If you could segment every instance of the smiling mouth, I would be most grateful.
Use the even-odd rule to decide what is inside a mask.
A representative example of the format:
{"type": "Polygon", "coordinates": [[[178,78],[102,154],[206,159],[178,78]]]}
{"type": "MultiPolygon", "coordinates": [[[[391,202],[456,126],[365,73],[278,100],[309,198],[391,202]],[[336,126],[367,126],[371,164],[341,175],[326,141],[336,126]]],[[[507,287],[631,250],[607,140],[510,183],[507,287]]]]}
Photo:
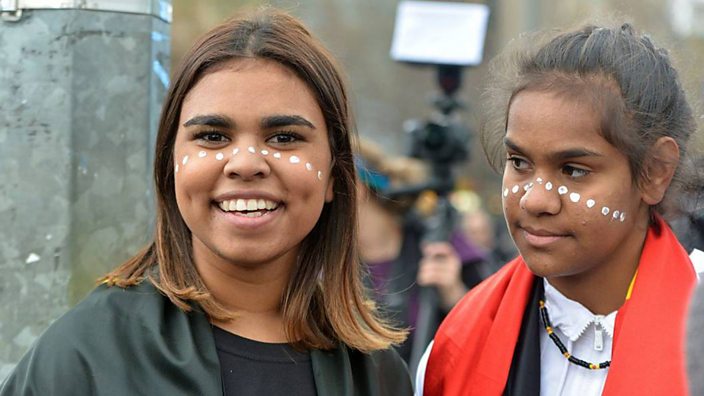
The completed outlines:
{"type": "Polygon", "coordinates": [[[222,211],[234,213],[235,215],[247,217],[260,217],[278,209],[280,204],[277,202],[265,199],[233,199],[231,200],[225,200],[217,203],[218,206],[222,211]]]}

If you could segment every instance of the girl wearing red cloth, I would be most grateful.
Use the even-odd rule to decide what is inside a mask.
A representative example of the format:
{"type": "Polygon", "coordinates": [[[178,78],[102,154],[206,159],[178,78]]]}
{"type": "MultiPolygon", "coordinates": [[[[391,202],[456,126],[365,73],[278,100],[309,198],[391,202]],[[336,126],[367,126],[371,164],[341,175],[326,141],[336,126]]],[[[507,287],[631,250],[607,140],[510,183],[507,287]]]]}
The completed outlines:
{"type": "Polygon", "coordinates": [[[648,37],[637,34],[629,24],[616,28],[588,26],[574,32],[562,33],[532,49],[515,51],[495,63],[495,77],[489,92],[489,112],[496,113],[484,127],[483,146],[494,167],[503,168],[502,194],[505,219],[521,255],[467,294],[446,318],[426,354],[427,364],[419,369],[417,393],[427,395],[674,395],[687,394],[684,359],[684,319],[687,305],[696,277],[689,258],[660,214],[673,207],[675,192],[692,185],[696,178],[688,175],[686,145],[695,128],[694,118],[674,68],[665,50],[655,47],[648,37]]]}

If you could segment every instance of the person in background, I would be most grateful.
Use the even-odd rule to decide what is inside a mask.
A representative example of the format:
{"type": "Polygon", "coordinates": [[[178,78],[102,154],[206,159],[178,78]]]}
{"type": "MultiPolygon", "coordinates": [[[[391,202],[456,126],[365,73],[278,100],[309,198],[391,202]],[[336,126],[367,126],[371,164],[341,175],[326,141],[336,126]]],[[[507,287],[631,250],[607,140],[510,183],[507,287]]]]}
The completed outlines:
{"type": "Polygon", "coordinates": [[[688,383],[690,395],[704,395],[704,355],[704,287],[700,283],[693,295],[689,310],[687,326],[687,342],[686,346],[688,383]]]}
{"type": "MultiPolygon", "coordinates": [[[[416,196],[404,195],[391,198],[384,194],[399,187],[417,185],[423,182],[426,176],[425,168],[420,161],[410,158],[385,155],[378,146],[367,140],[362,140],[356,159],[358,169],[359,227],[360,256],[368,268],[370,285],[381,307],[397,326],[411,328],[411,336],[397,348],[401,356],[412,365],[413,347],[413,332],[418,324],[419,296],[420,287],[436,287],[439,299],[434,309],[432,328],[433,333],[443,317],[468,290],[482,279],[478,269],[484,258],[477,248],[463,237],[461,232],[454,232],[449,242],[423,243],[424,224],[422,216],[416,208],[416,196]]],[[[425,348],[424,344],[418,352],[418,358],[425,348]]]]}
{"type": "Polygon", "coordinates": [[[510,249],[506,249],[500,242],[501,233],[498,227],[504,227],[503,224],[497,227],[490,215],[483,208],[479,208],[463,214],[461,228],[468,240],[480,249],[484,255],[484,261],[479,267],[480,274],[483,279],[488,277],[497,271],[508,261],[515,256],[515,249],[511,240],[510,245],[510,249]]]}
{"type": "Polygon", "coordinates": [[[356,178],[350,142],[354,138],[346,88],[333,58],[297,19],[277,10],[266,8],[231,19],[206,33],[186,55],[175,73],[166,98],[158,132],[154,170],[157,199],[157,223],[153,242],[103,278],[103,282],[88,297],[49,327],[2,385],[0,395],[389,395],[412,395],[412,386],[405,364],[391,346],[403,342],[406,333],[386,324],[366,297],[356,245],[356,178]]]}
{"type": "Polygon", "coordinates": [[[663,216],[683,192],[700,184],[688,159],[688,142],[696,129],[695,119],[668,53],[627,23],[616,27],[589,25],[573,31],[553,33],[547,42],[530,37],[493,63],[494,76],[487,95],[487,118],[482,137],[485,152],[497,169],[503,168],[503,208],[508,228],[521,255],[467,294],[446,317],[428,351],[427,366],[419,370],[417,390],[424,396],[481,395],[687,395],[684,343],[686,309],[697,278],[692,263],[663,216]]]}

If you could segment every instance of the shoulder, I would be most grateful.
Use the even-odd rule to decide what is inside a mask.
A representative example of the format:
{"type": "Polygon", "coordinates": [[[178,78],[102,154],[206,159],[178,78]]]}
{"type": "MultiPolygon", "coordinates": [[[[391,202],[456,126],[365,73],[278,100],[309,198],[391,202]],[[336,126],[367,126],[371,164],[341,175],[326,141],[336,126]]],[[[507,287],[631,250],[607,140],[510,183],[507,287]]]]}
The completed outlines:
{"type": "Polygon", "coordinates": [[[385,350],[379,350],[368,353],[364,353],[354,350],[348,349],[353,369],[356,366],[364,369],[359,371],[364,373],[370,383],[377,383],[379,394],[384,395],[412,395],[412,385],[407,366],[395,349],[390,348],[385,350]]]}
{"type": "MultiPolygon", "coordinates": [[[[44,332],[21,360],[0,391],[1,395],[28,394],[51,394],[58,395],[81,394],[118,394],[126,392],[125,384],[133,383],[151,386],[146,376],[160,374],[159,367],[166,369],[173,365],[191,364],[196,372],[204,366],[212,366],[212,360],[194,355],[191,351],[197,347],[207,351],[210,346],[207,321],[194,315],[188,315],[175,306],[150,283],[146,282],[127,288],[99,286],[82,301],[57,320],[44,332]]],[[[215,358],[214,342],[210,342],[215,358]]]]}
{"type": "Polygon", "coordinates": [[[349,394],[389,396],[404,396],[413,394],[411,379],[405,363],[394,349],[379,350],[367,353],[352,349],[341,344],[338,348],[329,351],[317,350],[312,351],[314,375],[319,394],[349,394]]]}

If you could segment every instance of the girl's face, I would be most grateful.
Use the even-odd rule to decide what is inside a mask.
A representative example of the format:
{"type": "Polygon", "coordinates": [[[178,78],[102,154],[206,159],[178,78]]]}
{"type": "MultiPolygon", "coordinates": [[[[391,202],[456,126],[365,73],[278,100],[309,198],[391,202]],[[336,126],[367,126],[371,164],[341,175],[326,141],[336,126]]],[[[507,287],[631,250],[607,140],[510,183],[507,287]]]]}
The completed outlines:
{"type": "Polygon", "coordinates": [[[180,213],[192,233],[194,259],[202,272],[204,263],[221,263],[223,269],[232,264],[250,268],[276,262],[292,265],[295,261],[300,244],[319,219],[324,204],[333,198],[333,182],[330,176],[331,158],[326,124],[319,105],[307,86],[290,70],[276,62],[258,59],[232,61],[205,75],[188,93],[183,103],[174,148],[175,192],[180,213]]]}
{"type": "Polygon", "coordinates": [[[648,222],[648,206],[642,199],[642,195],[632,179],[627,157],[600,135],[601,119],[591,107],[575,99],[566,99],[549,92],[523,91],[515,96],[509,110],[505,143],[507,159],[503,179],[502,195],[505,217],[513,239],[529,268],[538,276],[550,278],[570,277],[574,280],[585,277],[593,279],[605,279],[620,268],[632,268],[639,258],[648,222]]]}

